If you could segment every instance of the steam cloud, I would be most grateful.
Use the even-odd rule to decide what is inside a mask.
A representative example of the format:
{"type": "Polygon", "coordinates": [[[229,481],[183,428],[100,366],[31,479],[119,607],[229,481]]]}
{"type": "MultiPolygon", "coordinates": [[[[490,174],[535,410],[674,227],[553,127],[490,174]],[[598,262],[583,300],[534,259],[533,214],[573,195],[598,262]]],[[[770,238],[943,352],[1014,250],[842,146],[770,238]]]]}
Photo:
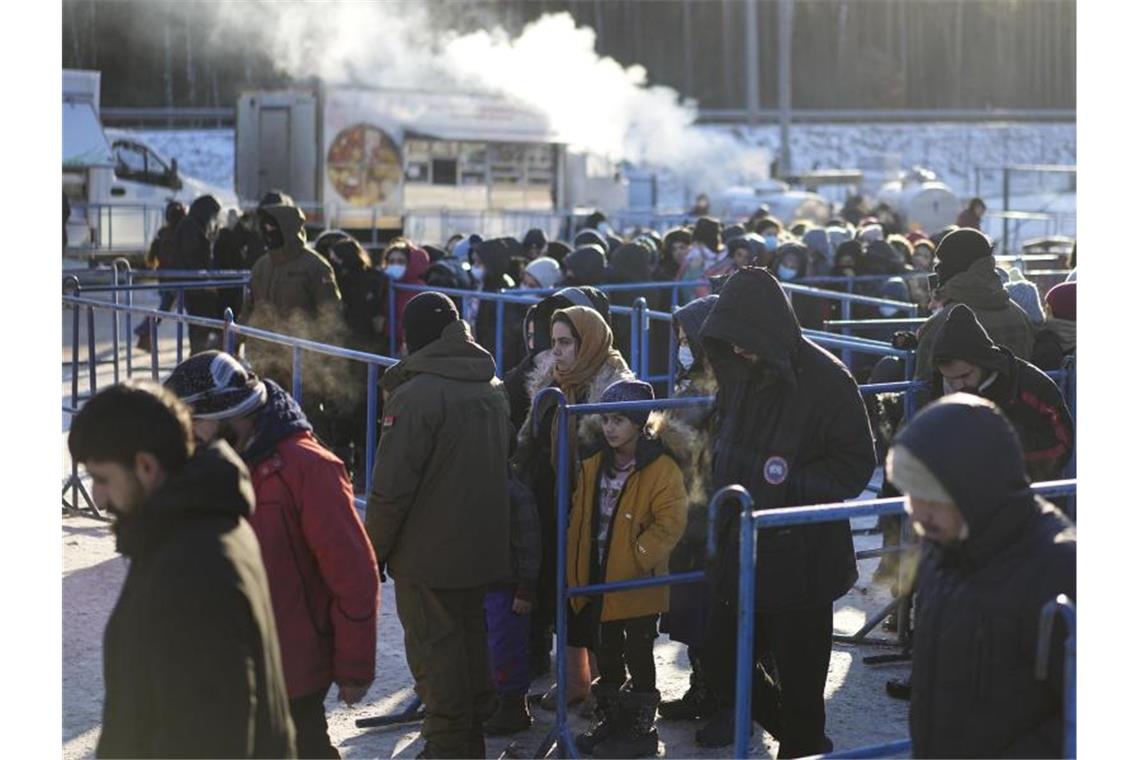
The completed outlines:
{"type": "Polygon", "coordinates": [[[451,24],[431,15],[422,4],[388,3],[290,3],[223,3],[216,6],[217,36],[224,34],[269,53],[282,72],[300,81],[316,76],[329,83],[430,90],[455,89],[507,95],[546,115],[561,139],[573,148],[612,159],[667,168],[699,184],[745,182],[766,176],[765,153],[739,143],[729,135],[695,128],[697,105],[668,87],[647,85],[647,72],[639,65],[624,67],[611,58],[599,56],[594,48],[596,36],[592,28],[578,27],[568,13],[548,14],[527,25],[515,39],[500,26],[463,34],[448,28],[451,24]]]}

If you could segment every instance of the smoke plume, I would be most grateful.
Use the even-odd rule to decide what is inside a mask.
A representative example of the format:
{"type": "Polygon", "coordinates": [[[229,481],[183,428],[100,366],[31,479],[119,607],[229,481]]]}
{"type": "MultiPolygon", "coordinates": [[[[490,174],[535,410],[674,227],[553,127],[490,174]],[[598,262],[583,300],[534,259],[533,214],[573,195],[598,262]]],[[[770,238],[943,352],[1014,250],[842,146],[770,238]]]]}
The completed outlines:
{"type": "Polygon", "coordinates": [[[444,18],[448,4],[432,6],[433,14],[420,3],[223,3],[216,6],[216,40],[231,44],[237,39],[270,55],[280,70],[297,81],[317,77],[330,84],[354,84],[408,89],[478,91],[509,96],[545,115],[562,140],[572,147],[608,158],[669,169],[696,182],[721,185],[765,177],[764,153],[743,145],[729,135],[695,128],[697,104],[667,87],[649,84],[646,69],[637,65],[627,67],[596,52],[594,30],[576,25],[569,13],[548,14],[525,26],[516,38],[497,25],[469,32],[455,31],[456,20],[444,18]]]}

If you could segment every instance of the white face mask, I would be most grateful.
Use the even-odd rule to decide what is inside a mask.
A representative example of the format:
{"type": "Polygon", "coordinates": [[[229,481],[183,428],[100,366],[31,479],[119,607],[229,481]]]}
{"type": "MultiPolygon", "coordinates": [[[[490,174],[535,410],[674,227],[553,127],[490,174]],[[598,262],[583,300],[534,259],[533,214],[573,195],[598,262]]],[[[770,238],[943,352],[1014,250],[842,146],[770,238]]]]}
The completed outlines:
{"type": "Polygon", "coordinates": [[[765,245],[769,252],[775,253],[779,245],[777,237],[774,235],[768,235],[763,237],[765,245]]]}
{"type": "Polygon", "coordinates": [[[479,282],[483,282],[485,271],[485,267],[481,266],[473,266],[470,271],[474,279],[479,282]]]}
{"type": "Polygon", "coordinates": [[[687,345],[683,345],[678,348],[677,360],[680,365],[686,370],[690,369],[694,362],[694,357],[691,348],[687,345]]]}
{"type": "Polygon", "coordinates": [[[895,307],[882,305],[878,307],[878,309],[880,314],[884,317],[890,318],[895,316],[899,310],[895,307]]]}
{"type": "Polygon", "coordinates": [[[387,266],[384,271],[389,278],[393,280],[400,280],[404,275],[406,271],[406,265],[399,265],[393,264],[387,266]]]}
{"type": "Polygon", "coordinates": [[[798,273],[798,270],[791,267],[779,266],[777,269],[777,274],[779,279],[785,281],[794,280],[798,273]]]}

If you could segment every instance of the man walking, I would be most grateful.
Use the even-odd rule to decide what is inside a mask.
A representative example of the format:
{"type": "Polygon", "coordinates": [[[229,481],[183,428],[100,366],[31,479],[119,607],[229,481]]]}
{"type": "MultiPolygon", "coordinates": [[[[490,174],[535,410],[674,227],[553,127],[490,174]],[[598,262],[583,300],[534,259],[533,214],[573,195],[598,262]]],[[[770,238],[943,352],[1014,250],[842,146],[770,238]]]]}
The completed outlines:
{"type": "Polygon", "coordinates": [[[264,558],[281,645],[290,709],[297,732],[297,751],[301,757],[340,757],[328,738],[324,699],[335,681],[340,700],[350,705],[361,701],[374,679],[379,577],[375,559],[355,507],[353,493],[343,463],[317,442],[303,413],[294,400],[271,380],[261,380],[226,353],[211,351],[190,357],[174,369],[165,384],[192,408],[195,436],[204,441],[224,440],[236,447],[250,469],[258,506],[251,519],[264,558]]]}
{"type": "MultiPolygon", "coordinates": [[[[834,502],[859,496],[875,468],[874,444],[864,405],[852,375],[835,357],[802,336],[798,322],[776,279],[765,270],[749,267],[730,277],[701,329],[701,339],[717,383],[715,436],[712,442],[712,488],[739,483],[749,490],[757,510],[834,502]]],[[[757,539],[755,653],[769,653],[779,677],[763,665],[755,670],[753,715],[779,742],[779,758],[797,757],[828,751],[832,745],[825,735],[824,693],[831,651],[832,603],[850,589],[857,577],[852,538],[847,521],[761,530],[757,539]]],[[[733,703],[736,638],[739,512],[729,507],[717,517],[718,551],[708,569],[712,586],[705,649],[705,667],[711,688],[725,706],[733,703]]],[[[697,741],[704,746],[725,746],[732,741],[733,712],[726,707],[698,732],[697,741]]]]}
{"type": "Polygon", "coordinates": [[[257,541],[247,521],[253,509],[253,494],[246,468],[225,442],[195,446],[188,409],[171,394],[155,384],[130,382],[107,388],[90,399],[73,419],[67,442],[73,458],[84,465],[92,478],[95,504],[115,514],[116,549],[131,560],[125,582],[104,634],[104,696],[102,730],[96,750],[97,757],[294,757],[294,740],[269,589],[257,541]]]}
{"type": "Polygon", "coordinates": [[[510,512],[508,492],[508,456],[511,432],[508,400],[490,354],[474,342],[449,297],[431,291],[413,297],[406,307],[404,322],[408,357],[385,372],[383,383],[386,401],[372,490],[365,522],[379,562],[394,578],[398,616],[404,629],[407,660],[427,714],[422,728],[426,743],[422,757],[484,757],[483,723],[496,709],[490,677],[483,603],[486,585],[510,576],[510,512]]]}
{"type": "Polygon", "coordinates": [[[990,400],[957,392],[928,406],[898,435],[885,461],[889,478],[905,494],[907,510],[924,547],[916,588],[919,598],[914,634],[910,728],[914,757],[1061,757],[1062,745],[1063,636],[1058,632],[1052,643],[1046,681],[1035,676],[1037,634],[1042,606],[1062,593],[1076,599],[1076,538],[1074,525],[1050,503],[1032,494],[1023,462],[1023,450],[1011,423],[990,400]]]}

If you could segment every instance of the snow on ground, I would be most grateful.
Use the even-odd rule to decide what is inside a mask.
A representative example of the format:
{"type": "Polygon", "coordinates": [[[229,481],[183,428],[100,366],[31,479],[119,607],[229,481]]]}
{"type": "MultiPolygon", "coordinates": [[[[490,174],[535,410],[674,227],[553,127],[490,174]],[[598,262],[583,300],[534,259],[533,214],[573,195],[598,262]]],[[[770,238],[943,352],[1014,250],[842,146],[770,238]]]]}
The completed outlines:
{"type": "MultiPolygon", "coordinates": [[[[918,164],[932,170],[961,197],[967,197],[979,190],[981,195],[1000,195],[1001,167],[1013,164],[1076,164],[1076,125],[1072,123],[1021,123],[983,122],[979,123],[920,123],[812,124],[792,125],[790,136],[794,170],[862,167],[884,160],[904,168],[918,164]],[[976,167],[983,170],[980,187],[976,187],[976,167]]],[[[234,129],[159,130],[127,130],[169,157],[177,158],[181,171],[211,183],[232,188],[234,180],[234,129]]],[[[768,147],[775,157],[779,152],[779,127],[773,124],[753,127],[709,126],[700,129],[731,132],[748,144],[768,147]]],[[[1026,177],[1016,179],[1018,194],[1064,186],[1065,178],[1049,178],[1042,189],[1040,179],[1026,177]]]]}

